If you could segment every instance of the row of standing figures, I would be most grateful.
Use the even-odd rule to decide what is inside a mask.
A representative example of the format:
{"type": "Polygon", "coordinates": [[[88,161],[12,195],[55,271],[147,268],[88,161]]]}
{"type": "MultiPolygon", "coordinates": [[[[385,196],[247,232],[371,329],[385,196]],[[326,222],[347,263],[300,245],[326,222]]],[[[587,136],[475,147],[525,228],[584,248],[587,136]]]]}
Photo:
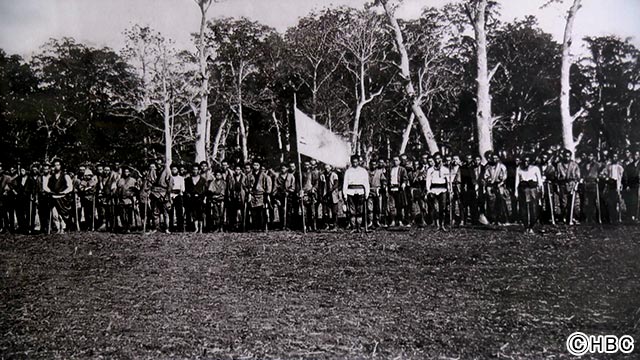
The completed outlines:
{"type": "MultiPolygon", "coordinates": [[[[415,188],[402,189],[402,198],[388,189],[372,188],[366,200],[364,195],[317,199],[304,193],[269,194],[255,207],[249,196],[242,201],[204,196],[195,198],[182,193],[164,200],[137,196],[121,198],[96,195],[82,198],[75,192],[64,195],[38,194],[26,200],[27,204],[16,204],[9,211],[3,210],[3,231],[15,231],[25,233],[46,233],[72,231],[154,232],[158,230],[166,232],[208,232],[239,231],[296,230],[312,231],[345,229],[355,231],[394,227],[434,227],[445,231],[447,227],[522,224],[527,232],[533,232],[535,225],[564,223],[572,225],[582,222],[593,224],[635,222],[639,215],[638,203],[631,209],[621,190],[606,182],[576,182],[571,188],[551,182],[544,182],[542,187],[521,185],[517,194],[503,186],[463,189],[457,184],[452,184],[445,193],[435,194],[415,188]]],[[[636,199],[639,194],[629,194],[636,199]]]]}

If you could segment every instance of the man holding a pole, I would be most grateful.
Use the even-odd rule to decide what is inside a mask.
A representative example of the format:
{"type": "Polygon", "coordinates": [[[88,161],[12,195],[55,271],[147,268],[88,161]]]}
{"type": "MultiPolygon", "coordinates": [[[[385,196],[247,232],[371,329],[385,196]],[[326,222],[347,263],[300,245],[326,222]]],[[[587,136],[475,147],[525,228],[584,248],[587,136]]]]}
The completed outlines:
{"type": "Polygon", "coordinates": [[[587,156],[587,160],[582,167],[581,172],[583,175],[584,184],[583,185],[583,202],[582,207],[584,215],[585,221],[592,224],[596,222],[596,212],[598,217],[598,222],[601,222],[599,191],[599,177],[601,170],[601,166],[597,161],[595,153],[591,152],[587,156]]]}
{"type": "Polygon", "coordinates": [[[570,225],[574,225],[574,220],[573,218],[577,186],[581,176],[579,166],[572,158],[572,152],[565,148],[562,152],[561,161],[556,166],[556,177],[559,189],[559,205],[562,212],[563,219],[570,225]]]}

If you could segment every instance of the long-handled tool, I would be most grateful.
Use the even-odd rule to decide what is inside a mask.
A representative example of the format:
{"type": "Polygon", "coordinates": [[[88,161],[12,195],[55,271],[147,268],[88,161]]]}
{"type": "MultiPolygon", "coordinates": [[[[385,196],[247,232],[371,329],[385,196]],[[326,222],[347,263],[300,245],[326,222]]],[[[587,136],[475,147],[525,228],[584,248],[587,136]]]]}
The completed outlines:
{"type": "Polygon", "coordinates": [[[94,193],[92,197],[92,201],[91,220],[91,230],[92,232],[95,231],[95,226],[96,208],[96,199],[97,195],[94,191],[94,193]]]}
{"type": "Polygon", "coordinates": [[[284,201],[283,220],[283,230],[286,230],[287,228],[287,221],[288,199],[288,195],[285,191],[284,201]]]}
{"type": "Polygon", "coordinates": [[[448,206],[449,210],[449,226],[453,228],[453,193],[450,183],[447,187],[448,206]]]}
{"type": "Polygon", "coordinates": [[[368,206],[368,201],[365,194],[363,194],[362,197],[362,201],[363,213],[364,213],[363,217],[364,229],[365,233],[368,233],[368,218],[367,214],[368,206]]]}
{"type": "Polygon", "coordinates": [[[47,234],[51,234],[52,228],[53,217],[53,213],[51,205],[51,201],[48,200],[46,205],[49,211],[49,215],[48,230],[47,234]]]}
{"type": "Polygon", "coordinates": [[[574,213],[575,201],[578,184],[576,181],[576,184],[572,190],[571,202],[570,206],[570,212],[569,217],[570,215],[569,221],[569,225],[574,225],[574,221],[573,217],[574,213]]]}
{"type": "Polygon", "coordinates": [[[243,232],[247,231],[246,230],[246,225],[247,211],[248,203],[245,198],[243,207],[242,220],[243,221],[242,228],[243,232]]]}
{"type": "Polygon", "coordinates": [[[143,234],[146,233],[146,229],[148,217],[148,197],[144,202],[144,212],[143,210],[144,215],[144,219],[142,219],[143,224],[142,229],[143,234]]]}
{"type": "Polygon", "coordinates": [[[134,228],[138,229],[138,221],[139,209],[139,205],[137,199],[138,198],[134,196],[132,199],[132,207],[133,205],[132,211],[131,213],[133,218],[134,228]]]}
{"type": "Polygon", "coordinates": [[[555,210],[553,200],[552,188],[549,182],[546,183],[546,184],[549,203],[549,210],[550,212],[552,225],[556,225],[555,218],[555,210]]]}
{"type": "Polygon", "coordinates": [[[600,194],[599,185],[599,181],[600,180],[596,179],[596,208],[598,216],[598,223],[602,225],[601,206],[600,194]]]}
{"type": "Polygon", "coordinates": [[[29,226],[28,233],[32,233],[31,232],[33,228],[33,198],[32,200],[33,195],[30,195],[29,198],[29,217],[28,224],[29,226]]]}
{"type": "Polygon", "coordinates": [[[80,220],[78,208],[78,199],[77,192],[74,191],[73,194],[74,199],[73,201],[74,203],[75,215],[76,231],[80,232],[80,220]]]}

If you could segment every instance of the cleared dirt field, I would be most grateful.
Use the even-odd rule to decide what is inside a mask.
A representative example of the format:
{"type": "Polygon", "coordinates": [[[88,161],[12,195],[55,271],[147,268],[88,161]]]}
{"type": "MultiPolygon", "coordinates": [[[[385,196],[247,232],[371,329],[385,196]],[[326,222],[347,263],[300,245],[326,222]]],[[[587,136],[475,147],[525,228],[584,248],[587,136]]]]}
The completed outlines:
{"type": "MultiPolygon", "coordinates": [[[[369,234],[325,233],[303,235],[298,233],[173,235],[73,234],[29,237],[4,235],[0,236],[0,358],[262,358],[442,358],[507,358],[518,359],[571,358],[565,348],[566,337],[571,333],[631,335],[640,341],[640,227],[595,228],[579,227],[550,229],[545,235],[524,235],[517,231],[460,229],[444,234],[431,231],[382,231],[369,234]]],[[[637,351],[625,358],[640,358],[637,351]]]]}

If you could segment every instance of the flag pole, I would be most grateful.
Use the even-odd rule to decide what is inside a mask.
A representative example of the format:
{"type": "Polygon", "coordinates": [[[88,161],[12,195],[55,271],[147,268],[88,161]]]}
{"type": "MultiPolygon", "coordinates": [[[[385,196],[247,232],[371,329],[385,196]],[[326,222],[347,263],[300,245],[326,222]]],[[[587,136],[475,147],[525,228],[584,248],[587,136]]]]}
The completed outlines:
{"type": "Polygon", "coordinates": [[[294,120],[294,127],[296,134],[296,148],[298,168],[300,188],[300,202],[302,219],[303,233],[307,234],[306,233],[306,219],[305,212],[304,195],[302,179],[302,174],[301,155],[298,147],[299,141],[298,133],[296,124],[295,119],[297,107],[297,96],[294,91],[293,99],[294,109],[293,108],[294,120]]]}

